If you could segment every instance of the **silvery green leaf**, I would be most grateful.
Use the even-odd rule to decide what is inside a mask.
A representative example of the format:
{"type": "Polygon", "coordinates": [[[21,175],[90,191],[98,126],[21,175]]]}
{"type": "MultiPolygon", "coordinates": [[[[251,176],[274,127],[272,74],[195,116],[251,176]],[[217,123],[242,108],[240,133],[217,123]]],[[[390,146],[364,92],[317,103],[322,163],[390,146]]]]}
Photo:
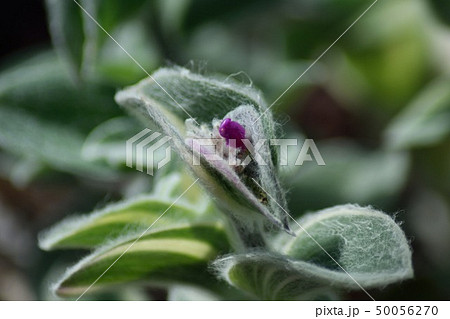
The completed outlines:
{"type": "MultiPolygon", "coordinates": [[[[90,248],[95,247],[111,239],[136,230],[144,230],[149,226],[156,221],[159,216],[171,205],[172,201],[161,199],[151,195],[143,196],[108,206],[104,209],[98,210],[87,216],[70,217],[62,221],[52,228],[40,238],[40,247],[45,250],[75,248],[90,248]]],[[[191,218],[196,214],[187,206],[174,204],[170,209],[170,217],[164,217],[158,221],[158,227],[161,227],[177,219],[184,220],[191,218]]]]}
{"type": "Polygon", "coordinates": [[[203,285],[214,284],[214,278],[207,272],[207,263],[218,255],[229,251],[229,243],[223,228],[219,223],[188,223],[186,224],[162,229],[152,230],[135,242],[140,234],[138,233],[131,235],[126,239],[119,240],[100,248],[69,269],[53,287],[57,295],[68,297],[79,297],[103,273],[100,279],[89,290],[89,294],[107,289],[111,289],[121,284],[133,281],[140,281],[157,285],[186,284],[203,285]],[[114,262],[113,266],[104,274],[104,271],[114,262]]]}
{"type": "MultiPolygon", "coordinates": [[[[220,120],[229,115],[237,116],[251,134],[254,143],[263,138],[270,140],[275,137],[274,123],[270,112],[265,112],[266,106],[260,92],[249,86],[245,86],[228,79],[201,76],[181,67],[160,69],[153,74],[153,79],[146,79],[131,87],[119,92],[116,96],[116,101],[137,117],[159,132],[171,137],[172,146],[216,200],[220,208],[230,214],[248,220],[261,219],[251,211],[256,211],[265,216],[264,222],[268,221],[280,228],[288,230],[286,213],[282,212],[272,198],[267,198],[252,178],[242,179],[226,161],[209,161],[200,153],[200,165],[195,165],[193,159],[194,151],[185,141],[185,120],[191,123],[195,121],[197,125],[210,125],[215,120],[220,120]]],[[[258,165],[254,170],[254,177],[272,197],[276,198],[281,206],[286,207],[283,193],[280,188],[275,172],[278,156],[275,148],[267,148],[263,150],[264,161],[269,165],[263,166],[258,165]]]]}
{"type": "Polygon", "coordinates": [[[40,249],[48,250],[74,248],[93,248],[127,234],[131,232],[143,231],[153,224],[152,229],[163,228],[177,223],[207,218],[209,203],[207,199],[196,191],[194,186],[191,190],[193,194],[187,194],[178,200],[175,199],[190,185],[183,185],[180,174],[174,173],[160,180],[151,194],[139,196],[110,205],[86,215],[70,216],[49,229],[41,233],[39,240],[40,249]],[[164,216],[159,218],[165,212],[164,216]]]}
{"type": "Polygon", "coordinates": [[[441,79],[432,83],[419,94],[406,109],[399,114],[387,128],[385,134],[385,142],[388,147],[396,149],[405,149],[433,145],[438,143],[450,135],[450,89],[449,91],[450,82],[448,79],[441,79]]]}
{"type": "Polygon", "coordinates": [[[307,299],[325,288],[335,290],[383,287],[389,284],[411,278],[413,274],[411,259],[411,250],[403,232],[391,217],[379,211],[352,205],[343,205],[334,207],[308,215],[298,222],[304,229],[298,228],[295,238],[282,234],[274,248],[281,253],[253,252],[245,254],[227,256],[214,262],[220,276],[225,279],[232,285],[258,298],[267,299],[307,299]]]}
{"type": "MultiPolygon", "coordinates": [[[[360,278],[359,282],[367,287],[384,285],[397,280],[412,277],[411,251],[404,233],[397,223],[387,214],[368,207],[362,207],[354,205],[340,205],[304,216],[298,222],[303,228],[297,227],[296,237],[288,238],[281,248],[284,253],[297,259],[308,261],[330,269],[339,270],[338,265],[325,256],[323,250],[310,238],[312,237],[330,254],[335,258],[344,269],[360,278]]],[[[350,286],[354,287],[355,283],[350,282],[350,286]]]]}
{"type": "Polygon", "coordinates": [[[156,71],[152,76],[155,80],[145,79],[132,88],[139,91],[140,94],[155,100],[165,110],[184,120],[191,116],[200,122],[210,122],[215,118],[223,118],[228,112],[241,105],[252,105],[260,111],[264,108],[264,102],[259,91],[250,86],[240,84],[232,80],[219,77],[208,77],[194,73],[184,68],[176,67],[174,68],[162,68],[156,71]]]}

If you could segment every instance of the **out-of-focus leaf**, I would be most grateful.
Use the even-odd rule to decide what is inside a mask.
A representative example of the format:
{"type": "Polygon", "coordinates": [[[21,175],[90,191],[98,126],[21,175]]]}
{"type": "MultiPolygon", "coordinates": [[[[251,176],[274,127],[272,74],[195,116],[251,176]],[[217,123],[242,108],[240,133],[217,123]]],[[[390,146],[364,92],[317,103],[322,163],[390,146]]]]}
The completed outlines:
{"type": "Polygon", "coordinates": [[[444,0],[430,0],[431,5],[434,10],[436,15],[440,17],[445,23],[450,24],[450,4],[448,1],[444,0]]]}
{"type": "MultiPolygon", "coordinates": [[[[351,202],[358,203],[362,205],[375,205],[383,207],[389,206],[396,199],[399,192],[406,181],[409,164],[409,158],[406,154],[397,152],[367,151],[348,143],[338,141],[318,144],[318,148],[326,164],[325,166],[319,166],[314,162],[306,162],[301,166],[294,166],[295,158],[289,160],[289,168],[285,172],[285,184],[289,191],[288,196],[290,208],[293,214],[297,216],[308,210],[322,209],[329,206],[351,202]]],[[[299,151],[290,153],[297,156],[299,151]]],[[[299,147],[303,144],[300,140],[299,147]]]]}
{"type": "MultiPolygon", "coordinates": [[[[242,26],[235,26],[211,24],[203,26],[194,32],[186,46],[188,56],[195,60],[208,61],[208,65],[213,65],[215,70],[226,73],[235,72],[231,77],[238,79],[242,82],[254,83],[261,89],[268,100],[275,100],[300,74],[313,62],[308,60],[286,60],[284,47],[279,45],[279,38],[267,36],[267,39],[253,38],[249,39],[237,37],[242,26]],[[224,56],[223,52],[228,52],[224,56]]],[[[308,72],[297,85],[307,85],[319,78],[308,72]]],[[[290,95],[297,96],[298,92],[289,91],[279,102],[285,106],[289,105],[290,95]]],[[[263,34],[270,34],[275,26],[271,24],[263,27],[271,31],[263,34]]],[[[278,103],[271,108],[276,109],[280,106],[278,103]]]]}
{"type": "Polygon", "coordinates": [[[450,152],[448,151],[450,148],[450,139],[447,139],[434,147],[426,147],[413,151],[412,156],[415,164],[421,171],[421,179],[422,183],[430,185],[434,188],[439,190],[444,194],[450,194],[450,152]]]}
{"type": "MultiPolygon", "coordinates": [[[[97,3],[96,16],[99,23],[107,30],[112,30],[125,21],[132,18],[134,15],[138,16],[143,11],[145,4],[154,0],[129,0],[125,1],[119,0],[93,0],[97,3]]],[[[83,0],[86,1],[92,1],[90,0],[83,0]]]]}
{"type": "Polygon", "coordinates": [[[185,29],[190,30],[202,24],[218,19],[224,19],[238,16],[244,12],[248,14],[256,11],[261,12],[262,7],[272,7],[269,0],[252,0],[244,2],[237,0],[220,0],[216,1],[200,0],[191,1],[191,5],[187,7],[183,24],[185,29]]]}
{"type": "Polygon", "coordinates": [[[4,150],[23,158],[42,163],[58,170],[73,174],[79,174],[92,177],[109,178],[113,177],[117,174],[106,167],[85,161],[81,156],[81,150],[83,143],[83,137],[76,131],[61,125],[57,125],[51,122],[37,119],[23,111],[0,104],[0,125],[2,129],[0,133],[0,147],[4,150]]]}
{"type": "MultiPolygon", "coordinates": [[[[313,59],[340,35],[373,1],[367,0],[327,0],[305,1],[287,1],[281,1],[280,23],[283,27],[283,33],[286,37],[286,49],[288,56],[295,59],[302,58],[306,58],[313,59]]],[[[337,46],[344,45],[341,41],[337,46]]]]}
{"type": "Polygon", "coordinates": [[[132,0],[128,1],[116,0],[82,0],[84,7],[89,9],[91,14],[98,24],[110,34],[114,39],[113,41],[91,18],[84,14],[85,35],[88,40],[85,44],[84,67],[84,74],[86,78],[98,78],[114,85],[128,85],[145,76],[145,72],[124,51],[124,49],[132,55],[144,69],[149,70],[154,67],[156,56],[155,49],[148,28],[143,22],[143,17],[151,8],[147,5],[154,0],[132,0]]]}
{"type": "Polygon", "coordinates": [[[169,289],[168,294],[168,300],[171,301],[217,301],[221,299],[219,296],[211,292],[201,288],[192,286],[187,286],[175,285],[169,289]]]}
{"type": "MultiPolygon", "coordinates": [[[[129,117],[119,117],[104,122],[91,131],[87,137],[83,146],[82,153],[83,158],[89,161],[93,161],[101,163],[106,163],[107,165],[118,169],[125,168],[127,155],[127,141],[144,128],[142,124],[134,119],[129,117]]],[[[150,166],[155,171],[157,168],[157,164],[166,158],[166,150],[163,146],[152,152],[152,160],[145,158],[143,160],[143,170],[147,170],[150,166]]],[[[175,168],[176,164],[169,163],[163,167],[169,172],[170,167],[175,168]]],[[[136,158],[136,148],[132,148],[131,158],[136,158]]],[[[147,137],[145,134],[141,140],[147,137]]],[[[171,160],[175,162],[176,158],[171,160]]]]}
{"type": "Polygon", "coordinates": [[[229,250],[228,240],[222,227],[217,224],[198,223],[164,229],[152,230],[131,246],[136,237],[132,237],[128,240],[114,243],[102,248],[90,255],[68,270],[58,283],[54,287],[55,292],[61,296],[80,296],[114,261],[115,263],[96,283],[89,292],[95,292],[107,288],[111,288],[116,284],[134,281],[144,281],[155,284],[168,284],[179,283],[203,285],[211,284],[215,281],[206,270],[208,262],[217,256],[229,250]],[[119,261],[115,261],[122,255],[119,261]]]}
{"type": "Polygon", "coordinates": [[[410,248],[403,232],[397,224],[387,215],[372,209],[349,205],[330,208],[310,215],[299,221],[303,228],[298,231],[296,237],[280,238],[277,247],[286,255],[281,255],[259,252],[227,256],[215,262],[219,274],[231,284],[259,298],[273,300],[309,299],[318,297],[324,289],[360,289],[359,285],[365,288],[383,287],[389,284],[413,277],[410,248]],[[332,256],[353,278],[347,274],[329,257],[332,256]]]}
{"type": "Polygon", "coordinates": [[[346,45],[346,54],[352,67],[356,67],[359,77],[353,79],[349,78],[346,82],[346,90],[350,91],[356,87],[361,87],[360,83],[353,84],[352,81],[364,81],[368,89],[367,93],[375,95],[380,101],[376,107],[387,107],[392,110],[398,109],[408,101],[426,80],[429,59],[428,44],[430,36],[430,23],[425,2],[419,1],[398,0],[400,1],[379,1],[358,23],[358,27],[352,30],[346,45]],[[379,21],[386,22],[380,25],[379,21]]]}
{"type": "Polygon", "coordinates": [[[46,0],[46,4],[50,31],[53,43],[57,51],[65,62],[68,64],[70,72],[74,77],[78,77],[82,65],[85,37],[84,32],[82,12],[74,1],[46,0]]]}
{"type": "Polygon", "coordinates": [[[152,75],[154,80],[146,79],[120,92],[116,96],[117,102],[126,108],[139,119],[147,122],[158,131],[171,137],[174,148],[185,162],[200,179],[203,184],[213,195],[217,202],[224,211],[233,215],[238,214],[246,219],[250,219],[254,216],[249,210],[257,211],[267,218],[267,221],[283,229],[287,227],[286,216],[272,198],[285,207],[284,194],[281,190],[275,171],[275,165],[277,158],[277,153],[275,147],[259,154],[265,154],[264,160],[268,165],[258,165],[258,171],[254,175],[261,185],[272,197],[267,199],[267,204],[263,204],[262,200],[258,199],[261,195],[261,190],[250,178],[243,182],[233,169],[229,166],[227,161],[208,161],[201,153],[200,160],[200,165],[195,165],[193,161],[194,150],[186,143],[183,136],[185,128],[183,122],[191,116],[202,125],[211,126],[214,119],[222,119],[229,114],[231,118],[236,117],[249,134],[253,134],[253,144],[262,139],[275,138],[274,122],[270,112],[265,112],[266,106],[259,92],[252,87],[218,78],[206,77],[193,73],[186,69],[180,68],[160,69],[152,75]]]}
{"type": "Polygon", "coordinates": [[[385,143],[389,148],[398,149],[407,149],[428,146],[432,146],[442,141],[450,135],[450,80],[446,79],[442,79],[432,83],[427,87],[412,101],[408,107],[397,116],[387,128],[385,134],[385,143]]]}
{"type": "Polygon", "coordinates": [[[139,62],[143,69],[132,60],[115,42],[110,39],[105,39],[98,50],[98,58],[95,64],[95,74],[91,75],[95,77],[107,83],[110,83],[116,87],[127,85],[131,85],[146,76],[145,69],[148,73],[155,69],[161,62],[161,58],[157,47],[154,43],[154,36],[148,32],[148,27],[141,21],[135,19],[121,23],[119,27],[110,33],[117,42],[131,54],[135,60],[139,62]]]}
{"type": "Polygon", "coordinates": [[[182,198],[176,201],[176,199],[186,188],[180,191],[182,179],[178,172],[164,177],[158,182],[154,191],[148,195],[143,195],[111,205],[87,215],[69,217],[54,226],[40,236],[39,245],[42,249],[49,250],[67,248],[92,248],[125,235],[130,232],[143,231],[153,224],[152,229],[164,228],[172,224],[204,218],[210,201],[197,193],[197,198],[191,196],[188,201],[182,198]],[[159,217],[166,212],[162,218],[159,217]]]}
{"type": "Polygon", "coordinates": [[[103,165],[87,162],[81,155],[85,134],[108,118],[122,114],[113,101],[113,88],[91,84],[84,87],[76,87],[72,82],[55,55],[51,53],[43,53],[5,70],[0,75],[0,108],[2,127],[0,135],[0,146],[5,150],[34,163],[35,168],[42,164],[64,172],[101,177],[112,177],[115,173],[103,165]]]}
{"type": "Polygon", "coordinates": [[[423,253],[427,256],[427,260],[430,264],[434,264],[436,268],[444,270],[449,269],[450,263],[450,254],[443,254],[444,251],[450,251],[450,219],[450,207],[445,197],[438,193],[429,189],[420,188],[412,195],[412,199],[407,209],[408,225],[414,234],[416,244],[425,247],[423,253]]]}
{"type": "Polygon", "coordinates": [[[63,59],[68,65],[71,72],[75,77],[79,78],[92,73],[98,58],[98,54],[108,36],[104,31],[100,29],[96,22],[110,34],[121,24],[134,16],[138,18],[145,4],[149,0],[130,0],[126,1],[116,0],[78,0],[78,3],[71,1],[46,0],[46,4],[48,15],[51,36],[56,49],[63,59]]]}
{"type": "MultiPolygon", "coordinates": [[[[105,162],[109,165],[118,168],[126,165],[126,141],[137,133],[142,129],[136,121],[129,117],[119,117],[104,122],[91,131],[84,142],[82,153],[83,158],[90,161],[96,161],[105,162]]],[[[148,161],[144,161],[143,165],[154,164],[148,161]]]]}
{"type": "Polygon", "coordinates": [[[34,116],[53,123],[68,126],[79,132],[88,132],[107,119],[123,114],[114,102],[113,96],[115,92],[114,88],[91,83],[81,86],[75,86],[55,54],[50,52],[44,52],[6,69],[0,73],[0,103],[25,111],[34,116]]]}

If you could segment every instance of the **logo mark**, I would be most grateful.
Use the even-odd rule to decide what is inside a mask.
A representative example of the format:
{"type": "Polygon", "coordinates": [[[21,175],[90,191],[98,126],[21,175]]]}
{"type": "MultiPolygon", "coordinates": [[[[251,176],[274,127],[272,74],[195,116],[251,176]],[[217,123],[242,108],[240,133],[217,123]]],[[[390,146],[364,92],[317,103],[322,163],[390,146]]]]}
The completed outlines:
{"type": "Polygon", "coordinates": [[[157,139],[163,134],[156,132],[152,132],[150,129],[146,128],[126,141],[126,167],[135,168],[139,171],[144,172],[144,167],[146,167],[146,173],[153,176],[154,168],[159,169],[166,165],[171,159],[171,150],[170,146],[167,142],[172,138],[168,136],[164,136],[158,140],[157,139]]]}

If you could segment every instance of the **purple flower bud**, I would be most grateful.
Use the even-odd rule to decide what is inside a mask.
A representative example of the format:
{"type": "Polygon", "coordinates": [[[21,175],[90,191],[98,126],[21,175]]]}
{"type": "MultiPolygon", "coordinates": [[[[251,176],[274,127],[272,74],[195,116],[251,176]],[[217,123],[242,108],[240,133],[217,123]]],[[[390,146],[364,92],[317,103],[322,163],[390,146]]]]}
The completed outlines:
{"type": "Polygon", "coordinates": [[[220,125],[219,129],[219,133],[222,137],[226,139],[226,144],[229,145],[229,140],[232,139],[236,141],[236,147],[239,148],[245,148],[245,146],[242,140],[243,139],[245,139],[245,128],[237,122],[233,121],[229,118],[225,118],[220,125]]]}

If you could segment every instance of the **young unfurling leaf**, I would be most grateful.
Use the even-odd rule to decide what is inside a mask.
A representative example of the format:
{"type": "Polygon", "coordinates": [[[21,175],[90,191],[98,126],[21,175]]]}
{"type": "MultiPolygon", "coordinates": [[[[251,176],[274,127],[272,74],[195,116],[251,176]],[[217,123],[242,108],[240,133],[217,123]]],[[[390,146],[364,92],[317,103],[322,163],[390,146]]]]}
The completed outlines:
{"type": "Polygon", "coordinates": [[[219,124],[228,118],[238,123],[244,129],[246,138],[254,145],[261,141],[275,138],[275,125],[271,113],[266,110],[266,105],[259,91],[251,87],[220,78],[200,76],[182,68],[164,68],[154,73],[152,79],[146,79],[135,85],[119,92],[116,96],[116,101],[140,119],[146,122],[160,132],[172,137],[173,146],[180,156],[197,176],[216,201],[221,209],[243,224],[271,224],[288,231],[287,216],[278,206],[286,207],[284,193],[281,189],[276,172],[277,158],[276,149],[266,144],[260,145],[259,154],[266,165],[259,165],[254,161],[244,169],[237,169],[227,161],[226,155],[215,160],[209,160],[202,152],[195,151],[195,139],[213,138],[224,139],[219,133],[219,124]],[[265,195],[254,181],[255,179],[272,197],[265,195]],[[200,165],[195,165],[193,157],[198,156],[200,165]],[[259,216],[253,212],[260,212],[259,216]]]}
{"type": "Polygon", "coordinates": [[[298,221],[296,237],[281,234],[273,248],[277,253],[259,251],[236,255],[225,256],[214,263],[218,274],[232,285],[258,298],[273,300],[293,300],[314,298],[314,294],[320,294],[324,291],[381,287],[413,277],[411,250],[402,230],[388,215],[372,209],[351,205],[343,205],[334,207],[311,214],[298,221]]]}

